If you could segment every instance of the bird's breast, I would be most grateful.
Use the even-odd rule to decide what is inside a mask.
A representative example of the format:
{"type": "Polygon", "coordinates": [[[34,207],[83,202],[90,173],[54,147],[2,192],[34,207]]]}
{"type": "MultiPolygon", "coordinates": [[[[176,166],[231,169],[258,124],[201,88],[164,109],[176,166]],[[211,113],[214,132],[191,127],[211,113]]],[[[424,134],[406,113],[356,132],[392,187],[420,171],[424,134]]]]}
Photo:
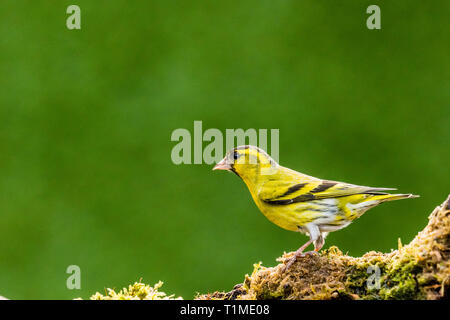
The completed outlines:
{"type": "Polygon", "coordinates": [[[284,205],[274,205],[268,204],[262,201],[258,200],[256,203],[261,212],[265,215],[268,220],[282,228],[291,231],[301,231],[303,226],[310,222],[314,219],[311,214],[306,211],[300,209],[298,204],[284,205]]]}

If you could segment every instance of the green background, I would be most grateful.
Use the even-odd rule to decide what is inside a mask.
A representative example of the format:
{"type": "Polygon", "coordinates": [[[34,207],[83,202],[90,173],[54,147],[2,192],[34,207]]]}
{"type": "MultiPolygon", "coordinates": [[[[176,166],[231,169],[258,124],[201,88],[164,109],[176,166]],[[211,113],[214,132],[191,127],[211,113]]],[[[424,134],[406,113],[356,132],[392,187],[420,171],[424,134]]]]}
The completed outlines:
{"type": "Polygon", "coordinates": [[[388,251],[396,247],[399,236],[405,244],[426,224],[428,214],[449,195],[449,89],[449,1],[134,1],[45,1],[1,0],[0,5],[0,294],[13,299],[48,299],[85,298],[107,287],[118,289],[141,278],[149,284],[164,280],[164,291],[191,298],[198,292],[232,289],[259,260],[270,267],[283,252],[297,249],[308,238],[273,225],[258,211],[242,181],[232,174],[211,171],[212,165],[173,165],[170,156],[175,143],[169,140],[174,129],[185,128],[192,132],[194,119],[203,121],[203,128],[280,129],[280,164],[311,175],[375,187],[398,187],[400,192],[420,194],[422,198],[388,203],[374,209],[346,229],[330,234],[325,246],[336,245],[353,256],[372,250],[388,251]],[[66,29],[66,6],[76,3],[81,7],[82,30],[66,29]],[[366,29],[367,6],[376,3],[381,7],[381,30],[366,29]],[[66,289],[66,267],[77,264],[81,269],[81,290],[66,289]]]}

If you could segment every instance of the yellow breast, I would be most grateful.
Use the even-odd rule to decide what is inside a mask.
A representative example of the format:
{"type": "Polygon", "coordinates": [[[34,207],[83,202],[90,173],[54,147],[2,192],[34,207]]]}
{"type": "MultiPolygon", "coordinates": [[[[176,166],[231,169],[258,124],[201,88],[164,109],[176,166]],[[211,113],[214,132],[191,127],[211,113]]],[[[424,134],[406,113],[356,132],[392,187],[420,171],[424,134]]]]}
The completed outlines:
{"type": "Polygon", "coordinates": [[[289,205],[275,205],[267,204],[254,197],[253,198],[257,206],[260,210],[266,217],[270,221],[275,224],[284,229],[292,231],[299,231],[299,228],[315,220],[320,214],[320,212],[312,211],[308,210],[311,208],[311,204],[303,203],[297,203],[289,205]]]}

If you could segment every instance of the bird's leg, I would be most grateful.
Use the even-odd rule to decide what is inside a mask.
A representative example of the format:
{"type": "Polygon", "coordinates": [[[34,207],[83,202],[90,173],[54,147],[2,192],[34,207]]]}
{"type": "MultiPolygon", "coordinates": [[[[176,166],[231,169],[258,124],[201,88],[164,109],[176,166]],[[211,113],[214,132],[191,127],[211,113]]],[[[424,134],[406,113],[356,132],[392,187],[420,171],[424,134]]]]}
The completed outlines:
{"type": "Polygon", "coordinates": [[[311,223],[305,226],[305,227],[311,239],[308,241],[295,252],[293,257],[289,260],[285,268],[282,269],[283,272],[289,269],[299,256],[300,257],[307,255],[317,254],[317,253],[324,244],[324,237],[328,234],[324,233],[323,235],[317,225],[311,223]],[[311,243],[314,243],[314,247],[315,247],[314,251],[306,252],[304,255],[303,252],[311,243]]]}
{"type": "Polygon", "coordinates": [[[289,260],[286,266],[283,271],[286,270],[288,270],[291,266],[297,259],[297,258],[302,256],[303,254],[303,252],[313,241],[310,239],[295,252],[293,257],[290,259],[289,260]]]}
{"type": "Polygon", "coordinates": [[[318,254],[318,253],[323,246],[325,241],[324,237],[325,239],[326,234],[320,234],[320,235],[314,242],[314,251],[309,251],[303,254],[306,255],[311,255],[318,254]]]}

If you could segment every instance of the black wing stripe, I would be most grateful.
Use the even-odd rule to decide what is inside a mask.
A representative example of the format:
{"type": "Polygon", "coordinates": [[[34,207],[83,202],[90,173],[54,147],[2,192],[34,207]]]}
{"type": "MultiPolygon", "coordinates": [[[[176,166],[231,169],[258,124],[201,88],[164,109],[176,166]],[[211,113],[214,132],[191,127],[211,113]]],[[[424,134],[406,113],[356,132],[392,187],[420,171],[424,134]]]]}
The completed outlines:
{"type": "Polygon", "coordinates": [[[265,203],[276,205],[285,205],[298,202],[303,202],[310,201],[316,199],[316,198],[313,194],[307,193],[308,194],[303,194],[297,197],[291,199],[279,200],[264,200],[265,203]]]}
{"type": "Polygon", "coordinates": [[[324,181],[318,186],[309,192],[313,193],[317,193],[322,192],[336,185],[338,183],[336,182],[328,181],[324,181]]]}
{"type": "Polygon", "coordinates": [[[302,184],[297,184],[290,187],[288,189],[286,192],[280,195],[275,198],[269,199],[264,200],[264,202],[274,204],[287,204],[292,203],[294,198],[292,199],[276,200],[277,199],[287,196],[301,189],[309,183],[300,183],[302,184]]]}
{"type": "Polygon", "coordinates": [[[309,183],[300,183],[302,184],[297,184],[288,188],[288,189],[285,193],[280,196],[279,197],[279,198],[284,197],[293,193],[301,189],[309,183]]]}

